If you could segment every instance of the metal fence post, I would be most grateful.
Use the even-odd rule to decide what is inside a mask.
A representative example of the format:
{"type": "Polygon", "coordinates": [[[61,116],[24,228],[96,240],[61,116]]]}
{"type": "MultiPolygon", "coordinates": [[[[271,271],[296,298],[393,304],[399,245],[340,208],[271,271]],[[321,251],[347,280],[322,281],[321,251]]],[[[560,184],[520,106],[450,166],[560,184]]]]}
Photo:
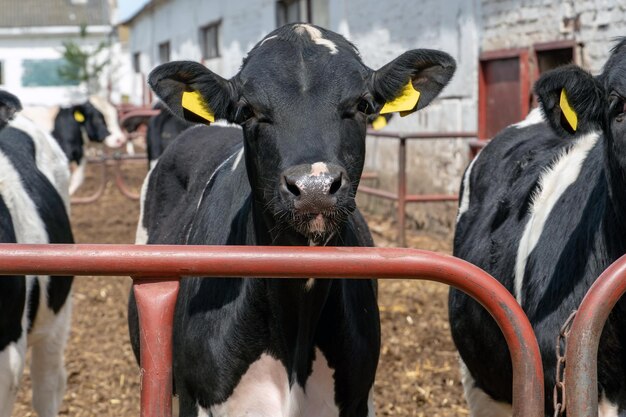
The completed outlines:
{"type": "Polygon", "coordinates": [[[399,160],[398,165],[398,190],[397,211],[398,231],[397,242],[400,247],[406,247],[405,230],[405,223],[406,215],[405,211],[406,201],[406,140],[404,137],[400,137],[399,144],[399,152],[398,156],[399,160]]]}
{"type": "Polygon", "coordinates": [[[622,256],[603,272],[590,288],[583,300],[573,322],[567,344],[566,353],[566,366],[564,379],[566,394],[566,408],[568,417],[586,417],[598,415],[597,355],[601,334],[610,313],[617,302],[626,291],[626,256],[622,256]]]}
{"type": "Polygon", "coordinates": [[[172,417],[172,385],[173,381],[172,368],[172,338],[174,310],[179,287],[179,278],[146,279],[135,279],[133,281],[133,289],[137,304],[140,327],[141,396],[141,417],[172,417]]]}

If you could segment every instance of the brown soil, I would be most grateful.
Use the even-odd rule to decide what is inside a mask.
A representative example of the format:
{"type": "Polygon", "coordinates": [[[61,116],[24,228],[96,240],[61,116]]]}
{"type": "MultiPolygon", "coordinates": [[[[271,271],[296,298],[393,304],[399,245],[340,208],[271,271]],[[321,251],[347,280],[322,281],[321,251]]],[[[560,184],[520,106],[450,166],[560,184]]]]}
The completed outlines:
{"type": "MultiPolygon", "coordinates": [[[[448,417],[468,414],[462,395],[456,353],[450,338],[447,316],[447,287],[436,283],[389,280],[380,282],[380,304],[383,341],[375,392],[378,415],[448,417]]],[[[131,280],[126,277],[78,277],[75,282],[73,296],[73,320],[71,334],[66,353],[66,364],[68,375],[68,385],[60,416],[137,417],[139,413],[139,373],[129,344],[126,321],[126,304],[131,280]]],[[[127,200],[110,181],[102,198],[92,205],[73,205],[71,217],[75,239],[79,243],[133,243],[138,213],[138,202],[127,200]]],[[[451,253],[451,236],[444,237],[409,231],[407,241],[410,247],[451,253]]],[[[394,222],[373,216],[368,217],[378,246],[392,246],[395,239],[394,222]]],[[[30,404],[30,383],[28,368],[12,415],[22,417],[36,416],[30,404]]],[[[136,192],[146,171],[144,163],[127,163],[124,170],[128,182],[136,192]]],[[[78,193],[85,195],[96,189],[95,175],[99,172],[89,165],[87,182],[78,193]]]]}

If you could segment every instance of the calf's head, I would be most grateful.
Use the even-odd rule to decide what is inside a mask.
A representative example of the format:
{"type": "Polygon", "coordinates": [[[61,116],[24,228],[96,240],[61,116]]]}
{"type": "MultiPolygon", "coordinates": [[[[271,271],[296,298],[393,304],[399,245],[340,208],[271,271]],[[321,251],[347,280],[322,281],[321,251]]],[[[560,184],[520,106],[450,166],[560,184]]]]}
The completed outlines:
{"type": "Polygon", "coordinates": [[[22,110],[21,102],[16,96],[3,90],[0,90],[0,129],[4,127],[14,116],[16,112],[18,112],[22,110]]]}
{"type": "Polygon", "coordinates": [[[543,75],[536,83],[535,89],[547,120],[554,131],[561,137],[570,138],[594,131],[603,133],[605,139],[609,145],[611,160],[616,161],[622,168],[626,168],[626,38],[622,38],[612,50],[601,74],[595,77],[579,67],[574,65],[558,68],[543,75]]]}
{"type": "Polygon", "coordinates": [[[408,51],[375,72],[364,65],[355,47],[338,34],[308,24],[295,24],[281,27],[267,36],[250,51],[238,74],[226,81],[200,64],[192,62],[173,62],[161,65],[150,74],[149,83],[156,93],[175,115],[196,122],[199,115],[239,124],[243,129],[246,167],[256,202],[263,210],[267,220],[282,231],[292,230],[308,239],[311,244],[322,244],[336,233],[355,206],[354,198],[364,164],[366,124],[368,118],[380,112],[387,103],[389,109],[410,112],[421,109],[437,96],[453,75],[456,61],[443,52],[422,49],[408,51]]]}
{"type": "Polygon", "coordinates": [[[75,120],[85,131],[90,141],[102,143],[103,142],[109,147],[116,148],[124,144],[126,139],[119,126],[117,119],[117,109],[106,100],[97,96],[91,96],[89,100],[82,104],[73,106],[71,109],[75,120]]]}
{"type": "Polygon", "coordinates": [[[110,134],[103,115],[95,106],[88,101],[86,102],[72,107],[71,110],[75,120],[84,130],[90,141],[97,142],[103,142],[110,134]]]}

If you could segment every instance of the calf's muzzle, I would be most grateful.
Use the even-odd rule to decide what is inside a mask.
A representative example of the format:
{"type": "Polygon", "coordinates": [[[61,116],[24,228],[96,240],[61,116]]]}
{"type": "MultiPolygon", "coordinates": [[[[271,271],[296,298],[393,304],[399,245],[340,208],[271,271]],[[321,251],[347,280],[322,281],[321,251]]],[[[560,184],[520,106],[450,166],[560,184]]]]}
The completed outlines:
{"type": "Polygon", "coordinates": [[[338,202],[349,193],[349,182],[346,170],[336,165],[318,162],[313,164],[304,164],[291,167],[285,170],[281,176],[280,192],[285,200],[292,201],[295,210],[301,213],[323,213],[336,208],[338,202]]]}

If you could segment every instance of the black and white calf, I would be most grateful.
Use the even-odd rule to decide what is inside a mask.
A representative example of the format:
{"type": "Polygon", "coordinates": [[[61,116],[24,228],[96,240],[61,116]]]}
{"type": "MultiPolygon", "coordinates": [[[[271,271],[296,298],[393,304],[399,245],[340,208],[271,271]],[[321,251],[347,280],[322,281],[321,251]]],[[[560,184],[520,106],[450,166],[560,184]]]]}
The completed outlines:
{"type": "Polygon", "coordinates": [[[63,150],[69,162],[77,165],[71,176],[70,185],[70,195],[74,193],[84,181],[86,158],[84,154],[84,146],[88,141],[103,142],[109,147],[116,148],[126,143],[126,138],[119,126],[116,108],[106,100],[98,96],[91,96],[85,103],[68,107],[61,107],[54,121],[54,127],[52,134],[63,150]]]}
{"type": "MultiPolygon", "coordinates": [[[[226,120],[242,127],[199,126],[186,130],[166,150],[145,182],[137,243],[260,245],[323,245],[372,246],[372,238],[354,200],[364,162],[366,117],[379,112],[385,103],[403,101],[399,97],[407,89],[421,93],[418,101],[412,93],[405,110],[417,110],[427,105],[448,82],[456,67],[450,55],[432,50],[410,50],[375,72],[363,64],[354,46],[339,35],[311,25],[295,24],[276,29],[252,49],[238,74],[227,81],[195,62],[175,62],[162,65],[150,74],[149,84],[175,115],[194,120],[194,113],[226,120]]],[[[184,279],[176,305],[174,334],[174,377],[182,416],[280,416],[289,417],[326,416],[361,417],[374,416],[372,389],[379,355],[380,335],[375,280],[316,280],[304,278],[297,280],[259,279],[184,279]]],[[[131,299],[129,317],[133,345],[138,351],[138,332],[135,302],[131,299]]]]}
{"type": "MultiPolygon", "coordinates": [[[[31,372],[33,391],[33,405],[39,417],[53,417],[57,415],[64,393],[66,380],[63,354],[69,331],[71,308],[70,292],[73,277],[23,276],[0,277],[0,417],[10,417],[24,366],[27,346],[32,347],[31,372]]],[[[0,90],[0,243],[73,243],[67,211],[69,204],[68,186],[69,174],[67,159],[53,138],[24,117],[14,114],[21,109],[18,98],[0,90]]]]}
{"type": "Polygon", "coordinates": [[[158,159],[165,150],[181,132],[192,126],[192,124],[175,116],[159,101],[153,108],[160,109],[161,113],[156,116],[151,117],[149,121],[146,137],[148,158],[149,162],[149,168],[153,168],[158,159]]]}
{"type": "MultiPolygon", "coordinates": [[[[505,285],[523,307],[537,335],[544,365],[547,417],[552,415],[552,391],[555,381],[555,342],[560,328],[602,271],[626,252],[626,38],[615,47],[601,75],[593,77],[575,65],[557,69],[542,76],[535,87],[543,112],[534,111],[526,121],[510,127],[498,134],[470,165],[464,175],[454,246],[454,254],[484,269],[505,285]]],[[[450,321],[453,338],[464,363],[464,388],[473,416],[510,416],[511,388],[511,363],[505,342],[495,323],[479,305],[460,292],[453,289],[450,294],[450,321]]],[[[626,414],[626,328],[621,320],[626,305],[623,299],[618,304],[604,330],[599,350],[600,417],[611,417],[626,414]]]]}

